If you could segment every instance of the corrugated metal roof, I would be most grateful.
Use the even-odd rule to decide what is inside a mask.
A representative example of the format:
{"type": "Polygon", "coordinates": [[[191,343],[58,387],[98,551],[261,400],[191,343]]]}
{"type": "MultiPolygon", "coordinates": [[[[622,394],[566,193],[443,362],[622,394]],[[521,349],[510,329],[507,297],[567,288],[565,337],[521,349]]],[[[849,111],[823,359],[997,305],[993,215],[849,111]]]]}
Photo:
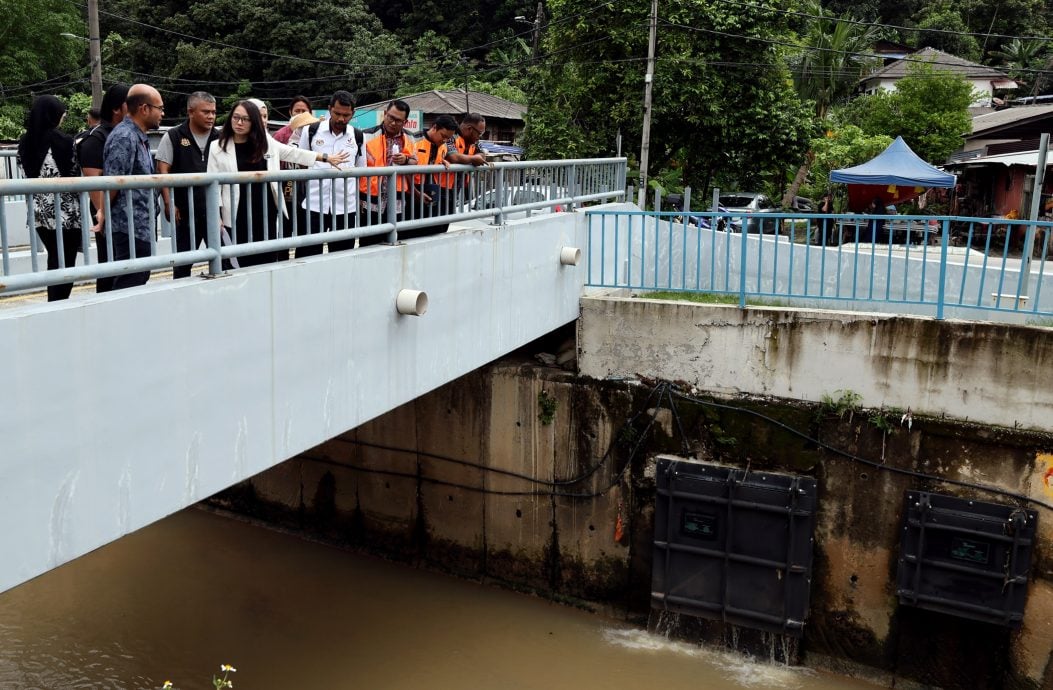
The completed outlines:
{"type": "MultiPolygon", "coordinates": [[[[1039,151],[1031,151],[1029,152],[1023,152],[979,157],[952,163],[947,163],[944,167],[969,167],[979,165],[1000,165],[1009,166],[1018,165],[1032,167],[1037,167],[1039,151]]],[[[1053,165],[1053,156],[1047,156],[1047,168],[1053,165]]]]}
{"type": "MultiPolygon", "coordinates": [[[[459,116],[467,112],[475,112],[487,118],[500,118],[518,120],[523,120],[528,107],[490,94],[478,92],[469,92],[466,98],[464,89],[455,90],[434,90],[401,97],[414,110],[418,110],[424,113],[437,115],[446,114],[459,116]]],[[[391,101],[387,100],[382,102],[358,106],[355,110],[371,110],[384,108],[391,101]]]]}
{"type": "Polygon", "coordinates": [[[936,69],[952,72],[970,78],[984,78],[1009,80],[1008,75],[996,69],[975,63],[930,47],[927,47],[912,55],[907,59],[899,60],[865,77],[862,81],[869,81],[875,79],[897,79],[907,76],[910,66],[915,63],[923,61],[931,61],[936,69]]]}
{"type": "Polygon", "coordinates": [[[1036,105],[1016,106],[976,116],[972,120],[972,134],[999,128],[1010,124],[1034,118],[1042,117],[1053,113],[1053,104],[1046,105],[1036,105]]]}

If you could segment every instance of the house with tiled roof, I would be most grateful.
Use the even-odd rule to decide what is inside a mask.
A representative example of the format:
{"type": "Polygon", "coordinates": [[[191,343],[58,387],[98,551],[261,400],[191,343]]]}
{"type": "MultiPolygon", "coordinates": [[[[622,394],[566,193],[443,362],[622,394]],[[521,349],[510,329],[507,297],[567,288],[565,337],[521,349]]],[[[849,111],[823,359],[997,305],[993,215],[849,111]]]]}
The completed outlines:
{"type": "Polygon", "coordinates": [[[974,91],[977,95],[974,106],[989,106],[994,96],[994,90],[1016,89],[1017,85],[1008,75],[997,69],[969,61],[959,57],[928,47],[889,64],[861,80],[862,90],[867,93],[876,93],[881,90],[894,91],[898,81],[909,74],[910,67],[915,63],[929,62],[938,70],[959,74],[972,84],[974,91]]]}
{"type": "MultiPolygon", "coordinates": [[[[424,131],[441,115],[450,115],[459,121],[462,115],[468,112],[480,113],[486,120],[487,131],[485,138],[491,142],[514,143],[524,128],[527,106],[486,93],[455,89],[451,90],[433,90],[401,97],[411,108],[411,121],[407,126],[414,131],[424,131]]],[[[382,112],[390,100],[357,106],[355,112],[355,125],[363,130],[380,124],[382,112]]]]}

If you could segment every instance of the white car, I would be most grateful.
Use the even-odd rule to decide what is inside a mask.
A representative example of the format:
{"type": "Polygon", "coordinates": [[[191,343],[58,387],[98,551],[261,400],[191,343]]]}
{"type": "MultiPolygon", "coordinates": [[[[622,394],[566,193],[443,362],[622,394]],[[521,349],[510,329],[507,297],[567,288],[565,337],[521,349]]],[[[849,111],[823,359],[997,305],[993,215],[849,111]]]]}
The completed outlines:
{"type": "MultiPolygon", "coordinates": [[[[476,198],[469,206],[472,211],[478,210],[495,209],[499,207],[514,210],[514,207],[530,204],[539,203],[568,198],[570,193],[563,188],[539,185],[514,186],[503,189],[503,199],[499,201],[496,189],[485,192],[476,198]]],[[[535,213],[546,214],[565,210],[562,204],[552,203],[550,205],[529,210],[531,214],[535,213]]],[[[513,218],[526,216],[526,212],[517,212],[506,216],[513,218]]]]}

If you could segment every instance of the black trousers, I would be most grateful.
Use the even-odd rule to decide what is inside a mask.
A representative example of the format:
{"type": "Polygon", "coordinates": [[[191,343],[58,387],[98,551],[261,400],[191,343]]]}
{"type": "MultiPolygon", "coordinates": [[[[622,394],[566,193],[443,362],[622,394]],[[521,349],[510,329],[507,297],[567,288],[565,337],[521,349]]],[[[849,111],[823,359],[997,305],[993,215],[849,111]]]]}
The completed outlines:
{"type": "MultiPolygon", "coordinates": [[[[138,272],[121,274],[113,278],[112,290],[117,290],[144,285],[149,280],[150,274],[149,270],[138,272]]],[[[131,258],[128,233],[113,232],[113,261],[127,260],[131,258]]],[[[136,258],[152,256],[152,249],[150,241],[134,238],[136,258]]]]}
{"type": "MultiPolygon", "coordinates": [[[[382,212],[371,208],[364,202],[360,210],[361,217],[367,221],[364,225],[374,226],[388,221],[386,212],[382,212]]],[[[387,233],[358,238],[359,247],[383,244],[387,242],[387,233]]],[[[396,222],[402,221],[404,215],[400,213],[396,217],[396,222]]]]}
{"type": "MultiPolygon", "coordinates": [[[[60,265],[60,254],[58,244],[57,231],[41,226],[35,231],[47,250],[47,270],[55,270],[61,268],[69,268],[75,266],[76,256],[81,247],[81,235],[79,231],[63,230],[63,246],[61,254],[64,259],[64,264],[60,265]]],[[[67,299],[72,292],[73,282],[47,286],[48,302],[67,299]]]]}
{"type": "MultiPolygon", "coordinates": [[[[304,234],[317,234],[324,232],[336,231],[356,227],[357,223],[357,215],[353,213],[345,214],[324,214],[311,211],[306,213],[304,234]]],[[[295,251],[295,258],[300,258],[322,254],[322,244],[306,246],[298,246],[295,251]]],[[[352,238],[348,240],[332,241],[328,243],[329,252],[342,251],[354,248],[356,240],[352,238]]]]}
{"type": "MultiPolygon", "coordinates": [[[[431,218],[453,212],[453,189],[441,189],[432,194],[432,202],[428,204],[421,204],[420,198],[415,198],[413,203],[410,207],[409,217],[415,220],[419,218],[431,218]]],[[[450,228],[450,223],[439,223],[437,224],[403,231],[399,233],[399,240],[410,240],[416,237],[427,237],[431,235],[440,235],[450,228]]]]}
{"type": "MultiPolygon", "coordinates": [[[[193,232],[191,231],[189,213],[186,209],[180,210],[180,217],[175,226],[177,252],[182,252],[194,250],[207,243],[207,220],[203,212],[198,213],[195,207],[194,224],[193,232]]],[[[190,263],[173,267],[173,279],[190,277],[192,268],[190,263]]]]}

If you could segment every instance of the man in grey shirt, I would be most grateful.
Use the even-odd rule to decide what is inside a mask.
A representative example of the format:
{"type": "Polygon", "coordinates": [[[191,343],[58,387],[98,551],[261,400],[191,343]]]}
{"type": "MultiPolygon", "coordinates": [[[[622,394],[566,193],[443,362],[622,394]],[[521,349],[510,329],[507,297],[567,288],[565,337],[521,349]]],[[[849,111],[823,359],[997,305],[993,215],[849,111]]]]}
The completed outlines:
{"type": "MultiPolygon", "coordinates": [[[[208,147],[218,134],[214,127],[216,115],[216,102],[214,96],[202,91],[191,93],[187,103],[187,120],[166,132],[155,152],[158,173],[205,173],[207,168],[208,147]]],[[[174,214],[177,251],[182,252],[197,249],[203,243],[207,243],[207,221],[205,191],[203,185],[191,188],[183,187],[174,188],[174,214]]],[[[171,220],[172,211],[168,188],[162,188],[163,209],[166,219],[171,220]]],[[[173,277],[177,279],[190,276],[191,264],[182,264],[173,267],[173,277]]]]}

